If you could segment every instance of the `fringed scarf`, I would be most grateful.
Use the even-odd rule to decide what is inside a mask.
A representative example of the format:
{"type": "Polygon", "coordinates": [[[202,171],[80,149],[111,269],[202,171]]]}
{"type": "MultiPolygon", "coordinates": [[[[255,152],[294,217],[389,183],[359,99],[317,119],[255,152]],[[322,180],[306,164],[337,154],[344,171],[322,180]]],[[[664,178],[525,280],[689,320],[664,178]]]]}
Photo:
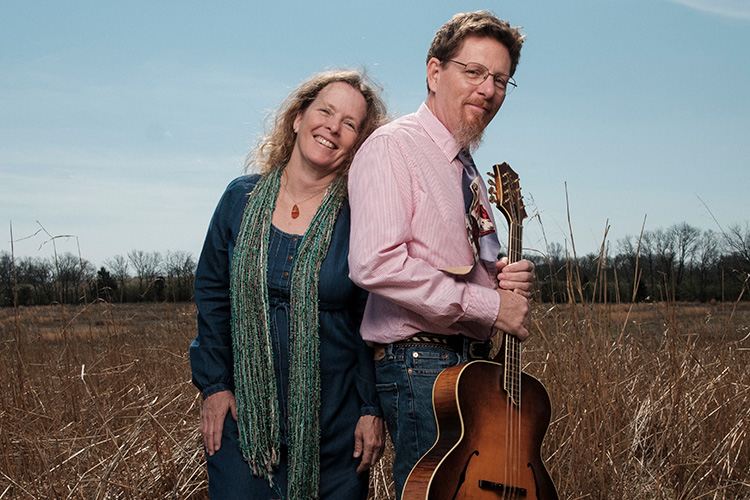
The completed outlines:
{"type": "MultiPolygon", "coordinates": [[[[248,199],[234,250],[231,274],[231,304],[235,391],[237,406],[240,450],[254,473],[268,479],[273,484],[274,467],[278,466],[280,457],[279,413],[270,326],[267,278],[266,273],[271,221],[279,190],[283,166],[261,177],[248,199]]],[[[289,469],[288,474],[288,498],[292,500],[317,498],[319,486],[320,396],[318,289],[320,268],[328,250],[335,221],[346,196],[346,177],[342,175],[334,179],[299,245],[290,285],[291,289],[288,422],[289,469]]]]}

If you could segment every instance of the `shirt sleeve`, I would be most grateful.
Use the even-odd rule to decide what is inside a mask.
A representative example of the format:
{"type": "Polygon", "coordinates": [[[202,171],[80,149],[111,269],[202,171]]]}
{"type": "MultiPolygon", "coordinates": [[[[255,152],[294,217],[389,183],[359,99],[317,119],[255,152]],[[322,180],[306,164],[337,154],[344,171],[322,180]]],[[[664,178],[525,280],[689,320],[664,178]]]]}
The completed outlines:
{"type": "MultiPolygon", "coordinates": [[[[361,400],[360,415],[365,415],[382,416],[382,411],[376,385],[373,349],[362,339],[361,335],[356,335],[357,368],[356,387],[361,400]]],[[[355,324],[360,326],[368,294],[364,289],[357,288],[358,292],[357,301],[357,308],[355,312],[355,324]]]]}
{"type": "Polygon", "coordinates": [[[233,226],[242,215],[247,194],[253,187],[247,186],[246,177],[237,179],[231,183],[222,197],[212,217],[196,270],[194,290],[194,296],[197,307],[197,322],[198,332],[189,349],[193,383],[201,392],[204,398],[223,390],[234,390],[230,295],[230,276],[231,256],[234,246],[234,233],[233,226]]]}
{"type": "MultiPolygon", "coordinates": [[[[410,160],[393,137],[372,136],[359,151],[350,170],[349,183],[350,202],[352,213],[351,238],[349,261],[351,279],[359,286],[425,318],[429,321],[444,328],[450,328],[458,322],[469,322],[487,327],[486,336],[490,337],[499,306],[499,296],[496,291],[481,285],[454,278],[426,260],[412,256],[408,248],[419,236],[416,231],[441,231],[441,221],[436,213],[432,227],[413,228],[414,213],[419,207],[420,185],[415,181],[419,166],[409,164],[410,160]]],[[[433,252],[438,256],[442,249],[434,248],[433,252]]]]}

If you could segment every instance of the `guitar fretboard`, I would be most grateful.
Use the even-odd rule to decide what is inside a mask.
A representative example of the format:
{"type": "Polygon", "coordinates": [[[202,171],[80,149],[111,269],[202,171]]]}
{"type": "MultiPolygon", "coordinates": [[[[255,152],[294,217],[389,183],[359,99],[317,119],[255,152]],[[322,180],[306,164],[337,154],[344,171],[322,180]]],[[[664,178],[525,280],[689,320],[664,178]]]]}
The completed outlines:
{"type": "MultiPolygon", "coordinates": [[[[526,215],[523,204],[517,175],[512,171],[507,163],[494,166],[494,181],[490,181],[491,187],[490,192],[495,199],[496,204],[506,217],[509,227],[508,263],[516,262],[522,258],[522,221],[526,215]]],[[[504,338],[505,353],[504,358],[504,375],[503,386],[509,398],[516,406],[520,406],[521,398],[521,348],[519,339],[512,335],[505,333],[504,338]]]]}
{"type": "MultiPolygon", "coordinates": [[[[505,374],[504,387],[510,399],[516,406],[520,406],[521,388],[521,348],[519,339],[513,335],[505,334],[505,374]]],[[[509,263],[518,261],[521,257],[522,248],[521,239],[522,228],[520,224],[511,222],[509,229],[509,263]]]]}

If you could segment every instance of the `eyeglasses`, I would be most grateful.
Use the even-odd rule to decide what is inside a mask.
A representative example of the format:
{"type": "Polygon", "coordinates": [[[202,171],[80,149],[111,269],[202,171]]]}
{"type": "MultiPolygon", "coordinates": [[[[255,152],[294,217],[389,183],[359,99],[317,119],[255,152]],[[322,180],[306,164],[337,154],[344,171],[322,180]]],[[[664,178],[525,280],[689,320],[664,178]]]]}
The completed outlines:
{"type": "Polygon", "coordinates": [[[460,65],[464,67],[464,76],[472,84],[478,85],[484,82],[488,76],[492,76],[495,86],[498,91],[508,95],[517,85],[515,81],[512,77],[500,73],[496,74],[491,74],[488,68],[478,63],[471,62],[469,63],[464,63],[454,60],[448,60],[445,62],[451,62],[460,65]]]}

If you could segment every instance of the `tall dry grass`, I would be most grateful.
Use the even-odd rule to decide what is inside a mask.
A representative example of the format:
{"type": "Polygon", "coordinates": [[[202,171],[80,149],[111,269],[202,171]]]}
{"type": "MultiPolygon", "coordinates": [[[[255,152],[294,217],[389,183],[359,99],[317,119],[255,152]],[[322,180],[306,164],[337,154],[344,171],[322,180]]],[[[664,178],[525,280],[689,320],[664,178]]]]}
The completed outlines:
{"type": "Polygon", "coordinates": [[[528,371],[544,381],[552,400],[553,417],[544,446],[544,455],[562,498],[641,499],[750,499],[750,303],[735,309],[730,305],[661,304],[583,306],[536,307],[533,324],[535,335],[527,351],[528,371]]]}
{"type": "MultiPolygon", "coordinates": [[[[634,305],[537,305],[534,309],[532,338],[524,344],[525,370],[545,383],[552,400],[553,415],[542,452],[562,499],[750,499],[750,303],[706,305],[663,303],[634,305]]],[[[206,479],[198,429],[200,400],[190,381],[187,347],[195,332],[193,304],[107,305],[99,304],[81,308],[44,307],[0,310],[0,375],[4,383],[0,405],[0,444],[6,452],[0,457],[0,499],[87,499],[206,498],[206,479]]],[[[390,454],[371,473],[373,499],[394,498],[389,468],[390,454]]]]}
{"type": "Polygon", "coordinates": [[[0,437],[5,454],[0,460],[0,498],[76,499],[143,498],[207,498],[196,424],[200,401],[191,385],[186,349],[194,330],[194,306],[186,304],[119,305],[98,304],[82,308],[63,308],[56,306],[0,310],[0,332],[2,360],[0,376],[4,382],[0,410],[0,437]]]}

